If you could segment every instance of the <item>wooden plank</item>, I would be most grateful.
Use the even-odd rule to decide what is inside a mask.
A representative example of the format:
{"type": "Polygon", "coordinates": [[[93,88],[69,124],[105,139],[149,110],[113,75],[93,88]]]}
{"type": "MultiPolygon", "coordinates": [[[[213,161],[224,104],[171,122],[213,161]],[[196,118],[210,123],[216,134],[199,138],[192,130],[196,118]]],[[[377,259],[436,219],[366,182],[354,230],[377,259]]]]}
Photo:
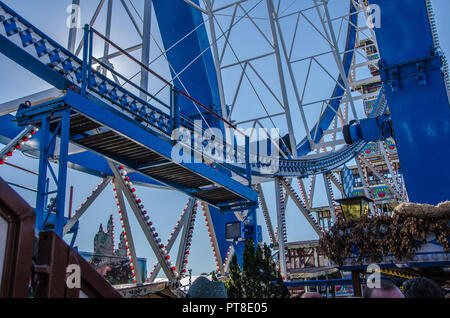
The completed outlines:
{"type": "Polygon", "coordinates": [[[4,245],[0,292],[0,297],[5,297],[24,298],[29,297],[29,284],[31,271],[34,241],[35,212],[12,188],[8,186],[4,180],[0,177],[0,216],[2,219],[3,230],[8,231],[4,235],[6,238],[4,245]]]}

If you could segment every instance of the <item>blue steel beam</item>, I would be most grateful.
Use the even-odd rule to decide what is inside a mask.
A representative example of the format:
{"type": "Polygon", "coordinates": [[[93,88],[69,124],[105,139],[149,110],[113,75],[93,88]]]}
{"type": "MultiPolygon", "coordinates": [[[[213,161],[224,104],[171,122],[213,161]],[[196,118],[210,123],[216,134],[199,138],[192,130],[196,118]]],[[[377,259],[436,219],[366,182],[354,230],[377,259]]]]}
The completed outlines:
{"type": "MultiPolygon", "coordinates": [[[[152,131],[146,129],[135,121],[108,106],[85,99],[81,96],[71,91],[68,91],[64,102],[81,113],[124,136],[139,142],[143,145],[157,152],[166,158],[170,160],[173,146],[172,140],[164,140],[159,136],[155,135],[152,131]]],[[[258,200],[256,192],[249,188],[210,167],[205,164],[189,163],[182,162],[180,165],[210,180],[214,183],[221,185],[252,202],[257,202],[258,200]]]]}
{"type": "Polygon", "coordinates": [[[449,159],[450,155],[450,109],[444,79],[442,74],[440,57],[437,57],[434,45],[425,1],[398,0],[394,1],[384,0],[372,0],[371,3],[379,5],[381,9],[381,28],[375,28],[380,54],[382,58],[381,67],[381,72],[391,115],[399,157],[410,202],[436,204],[450,199],[449,183],[450,177],[449,159]]]}
{"type": "MultiPolygon", "coordinates": [[[[171,66],[171,71],[175,86],[186,91],[190,96],[194,96],[198,101],[215,111],[220,113],[220,107],[214,107],[213,105],[220,106],[220,98],[217,77],[214,62],[211,51],[209,48],[210,44],[201,12],[191,6],[183,1],[177,0],[153,0],[153,5],[156,15],[164,47],[167,52],[167,57],[171,66]],[[179,77],[175,78],[175,76],[186,68],[193,60],[196,60],[179,77]],[[184,37],[184,39],[172,48],[172,46],[184,37]]],[[[180,98],[180,109],[182,114],[193,119],[201,119],[199,112],[192,102],[185,98],[180,98]]],[[[223,123],[206,111],[199,108],[208,123],[212,127],[223,128],[223,123]]],[[[198,0],[193,0],[194,3],[199,4],[198,0]]]]}
{"type": "Polygon", "coordinates": [[[49,160],[53,155],[56,142],[56,131],[51,136],[50,125],[50,116],[44,116],[41,120],[42,123],[40,139],[40,154],[38,184],[38,191],[36,199],[36,227],[38,231],[45,230],[52,208],[48,209],[47,204],[47,196],[51,193],[56,193],[55,217],[54,228],[57,233],[62,237],[63,228],[65,220],[64,214],[65,210],[65,201],[67,174],[67,157],[69,141],[70,110],[63,110],[58,112],[61,116],[60,122],[57,129],[61,136],[60,141],[58,175],[56,176],[52,170],[49,160]],[[56,190],[49,192],[47,185],[47,171],[51,172],[56,185],[56,190]]]}

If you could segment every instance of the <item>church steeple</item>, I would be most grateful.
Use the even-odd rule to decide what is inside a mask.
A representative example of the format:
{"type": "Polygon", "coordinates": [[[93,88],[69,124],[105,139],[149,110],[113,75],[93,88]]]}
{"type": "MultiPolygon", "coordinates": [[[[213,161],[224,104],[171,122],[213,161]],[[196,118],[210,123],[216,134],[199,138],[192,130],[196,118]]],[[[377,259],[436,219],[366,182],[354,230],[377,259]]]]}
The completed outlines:
{"type": "Polygon", "coordinates": [[[103,224],[100,224],[99,230],[94,239],[94,254],[99,255],[106,256],[110,256],[114,255],[114,225],[113,216],[111,215],[108,221],[107,226],[107,232],[104,231],[103,224]]]}

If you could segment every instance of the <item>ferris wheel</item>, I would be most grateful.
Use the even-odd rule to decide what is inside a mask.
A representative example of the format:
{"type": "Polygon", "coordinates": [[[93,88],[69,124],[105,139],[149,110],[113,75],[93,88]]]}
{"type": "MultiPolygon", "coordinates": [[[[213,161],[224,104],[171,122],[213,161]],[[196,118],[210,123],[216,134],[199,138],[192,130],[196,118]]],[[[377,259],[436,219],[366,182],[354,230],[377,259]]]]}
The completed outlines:
{"type": "MultiPolygon", "coordinates": [[[[77,92],[76,84],[83,82],[82,73],[51,60],[57,54],[73,55],[72,64],[93,55],[86,68],[97,82],[87,88],[95,97],[112,104],[115,110],[146,127],[170,137],[175,124],[171,122],[173,100],[178,98],[179,112],[178,125],[191,131],[198,129],[210,141],[224,136],[212,137],[214,128],[222,132],[229,128],[236,136],[243,135],[249,141],[240,148],[230,144],[229,138],[219,147],[211,147],[209,142],[201,141],[199,146],[204,155],[203,163],[220,171],[222,166],[215,155],[230,149],[243,161],[223,164],[228,178],[250,187],[256,191],[271,243],[279,250],[279,267],[283,277],[289,278],[289,260],[287,256],[286,207],[290,199],[320,238],[326,227],[314,212],[317,207],[317,193],[324,195],[331,222],[335,221],[342,213],[335,199],[352,196],[353,178],[359,179],[361,190],[366,197],[373,198],[368,172],[383,183],[396,201],[407,201],[407,194],[395,157],[395,144],[391,139],[370,144],[364,140],[348,141],[348,128],[361,120],[383,116],[388,110],[379,70],[380,55],[374,29],[377,10],[366,1],[316,0],[241,0],[233,1],[209,0],[174,0],[170,1],[106,0],[94,1],[74,0],[67,10],[68,38],[66,51],[47,51],[51,67],[65,76],[64,81],[72,83],[70,89],[77,92]],[[277,231],[272,222],[264,192],[270,183],[275,194],[277,231]],[[143,107],[125,109],[120,106],[134,98],[151,105],[151,115],[141,114],[143,107]],[[345,178],[344,164],[356,165],[351,181],[345,178]],[[377,147],[377,163],[365,150],[377,147]],[[258,143],[261,138],[266,140],[265,146],[274,150],[267,154],[258,143]],[[379,170],[380,165],[384,166],[388,176],[379,170]],[[83,32],[81,20],[87,24],[83,32]]],[[[224,234],[217,224],[218,213],[212,197],[190,197],[168,240],[160,238],[134,184],[176,189],[189,193],[188,187],[181,189],[167,179],[167,175],[185,173],[175,169],[168,170],[162,179],[140,177],[139,172],[160,170],[169,164],[166,160],[157,160],[139,170],[113,159],[109,154],[127,145],[112,135],[108,139],[112,144],[96,150],[95,155],[108,154],[107,165],[84,167],[77,162],[70,167],[101,176],[102,180],[83,204],[64,224],[63,235],[70,233],[92,203],[110,183],[114,183],[114,194],[135,282],[143,282],[138,267],[133,232],[128,219],[125,202],[131,207],[157,259],[148,279],[153,282],[162,268],[169,281],[176,281],[185,275],[196,217],[201,207],[206,222],[218,270],[223,274],[238,244],[223,239],[224,234]],[[172,264],[169,255],[178,237],[180,241],[176,263],[172,264]]],[[[67,94],[55,81],[55,88],[9,103],[11,107],[1,114],[14,113],[22,102],[29,101],[28,108],[67,94]]],[[[15,150],[34,151],[27,143],[39,130],[31,125],[14,137],[2,152],[0,158],[8,159],[15,150]]],[[[91,124],[92,136],[70,145],[69,154],[81,153],[94,145],[96,136],[103,134],[102,128],[91,124]]],[[[234,218],[245,223],[251,215],[251,208],[232,210],[234,218]]],[[[61,200],[48,200],[47,209],[57,211],[61,200]]],[[[1,3],[2,15],[7,19],[15,13],[1,3]]],[[[131,147],[135,160],[139,161],[140,149],[131,147]]],[[[378,214],[379,209],[372,203],[369,210],[378,214]]],[[[80,121],[79,130],[85,129],[79,117],[74,119],[80,121]]],[[[52,41],[45,39],[47,45],[56,46],[52,41]]],[[[45,36],[39,31],[33,30],[40,38],[45,36]]],[[[29,23],[18,19],[16,23],[29,23]]]]}

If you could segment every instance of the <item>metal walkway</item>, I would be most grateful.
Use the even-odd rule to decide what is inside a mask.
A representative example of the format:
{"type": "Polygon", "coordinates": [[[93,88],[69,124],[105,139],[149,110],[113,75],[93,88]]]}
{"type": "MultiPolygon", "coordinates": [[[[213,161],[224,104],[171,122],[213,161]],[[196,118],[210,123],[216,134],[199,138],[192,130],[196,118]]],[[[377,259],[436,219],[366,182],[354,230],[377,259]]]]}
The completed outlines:
{"type": "Polygon", "coordinates": [[[200,164],[192,163],[176,163],[171,160],[172,141],[158,136],[150,129],[143,126],[130,118],[106,105],[100,105],[76,93],[69,90],[64,97],[36,107],[30,108],[22,105],[17,114],[18,123],[22,125],[32,125],[41,128],[43,117],[50,117],[50,133],[56,132],[61,118],[61,110],[70,109],[70,142],[132,169],[170,187],[182,191],[191,196],[223,209],[251,207],[257,200],[257,193],[248,187],[236,181],[204,163],[200,164]]]}

